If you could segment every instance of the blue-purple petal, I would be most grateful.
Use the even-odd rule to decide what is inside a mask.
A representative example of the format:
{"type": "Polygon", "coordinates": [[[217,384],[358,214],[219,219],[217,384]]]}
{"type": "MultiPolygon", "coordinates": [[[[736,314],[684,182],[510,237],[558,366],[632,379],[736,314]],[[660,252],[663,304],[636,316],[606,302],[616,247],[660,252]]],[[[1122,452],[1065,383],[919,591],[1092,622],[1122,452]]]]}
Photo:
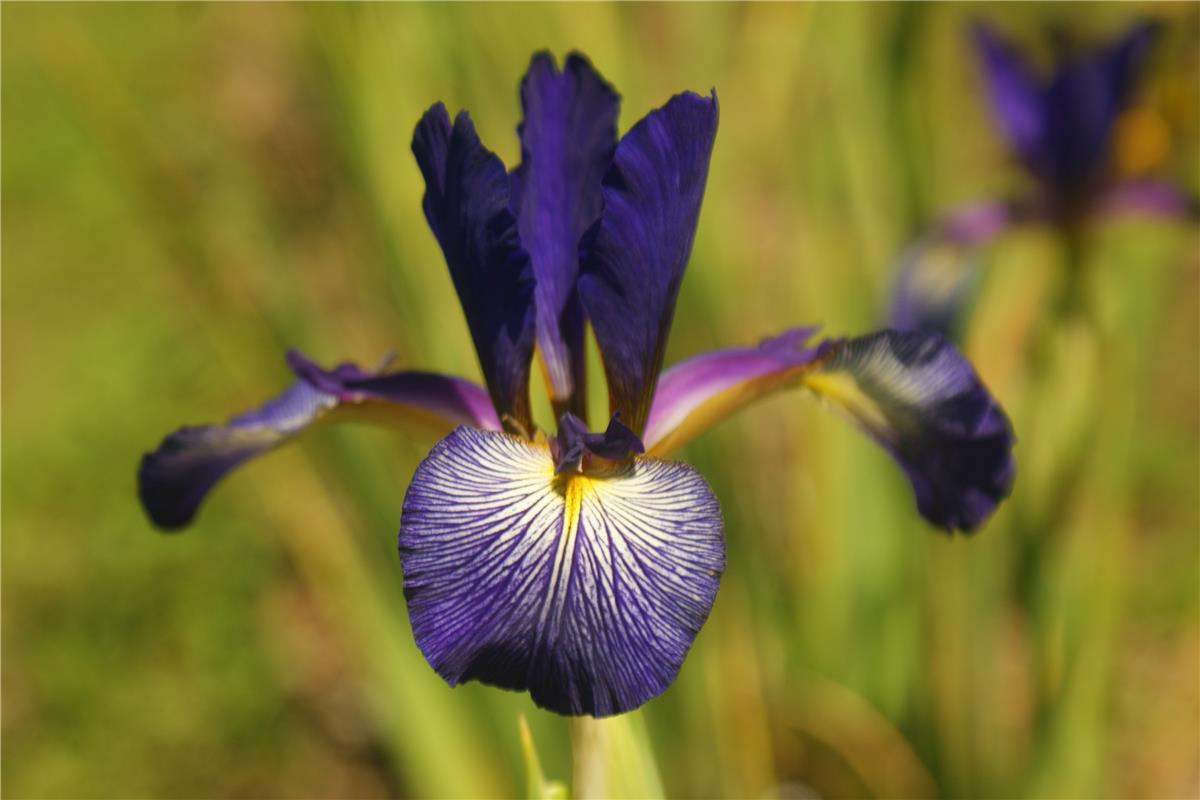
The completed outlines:
{"type": "Polygon", "coordinates": [[[982,65],[994,118],[1005,134],[1013,150],[1026,165],[1035,172],[1042,172],[1048,168],[1051,156],[1047,151],[1047,128],[1049,123],[1043,103],[1041,83],[1033,73],[1020,54],[991,27],[981,21],[972,25],[972,38],[982,65]]]}
{"type": "Polygon", "coordinates": [[[1069,95],[1079,106],[1079,112],[1071,115],[1078,132],[1075,136],[1063,137],[1062,147],[1073,149],[1075,161],[1073,168],[1079,173],[1090,172],[1096,173],[1108,159],[1112,136],[1117,119],[1133,100],[1142,69],[1158,35],[1158,23],[1143,21],[1133,25],[1114,41],[1081,60],[1075,74],[1070,68],[1063,68],[1057,81],[1069,85],[1055,94],[1051,89],[1049,102],[1054,106],[1069,95]]]}
{"type": "Polygon", "coordinates": [[[987,25],[975,24],[973,33],[990,91],[994,116],[1006,134],[1015,153],[1029,171],[1052,187],[1063,203],[1078,204],[1081,196],[1093,190],[1106,162],[1114,123],[1132,96],[1138,72],[1153,41],[1156,25],[1144,21],[1131,27],[1114,43],[1090,52],[1061,56],[1047,80],[1038,80],[1016,50],[987,25]]]}
{"type": "Polygon", "coordinates": [[[347,362],[325,371],[294,351],[287,358],[299,380],[257,409],[234,416],[223,425],[186,426],[168,435],[153,452],[143,455],[138,472],[138,495],[152,523],[166,530],[182,528],[192,520],[205,497],[223,477],[239,465],[286,442],[318,422],[346,419],[421,426],[440,436],[456,425],[467,424],[498,430],[499,424],[485,389],[473,383],[449,376],[418,372],[374,374],[347,362]]]}
{"type": "Polygon", "coordinates": [[[536,282],[537,342],[556,411],[583,414],[584,320],[576,289],[579,267],[581,238],[600,215],[602,207],[601,182],[614,154],[619,96],[580,53],[570,53],[560,73],[550,53],[535,54],[520,87],[524,117],[519,129],[523,161],[513,176],[513,204],[523,246],[529,254],[536,282]]]}
{"type": "Polygon", "coordinates": [[[510,209],[509,179],[500,160],[482,145],[466,112],[459,113],[452,127],[446,109],[439,103],[428,110],[415,129],[412,148],[427,184],[422,208],[444,254],[473,339],[493,404],[507,430],[532,431],[528,382],[534,343],[534,281],[529,256],[521,246],[515,217],[510,209]]]}
{"type": "Polygon", "coordinates": [[[236,466],[282,443],[313,423],[337,404],[336,398],[301,380],[257,409],[235,416],[223,425],[186,426],[168,435],[154,451],[143,456],[138,473],[139,497],[148,516],[155,525],[166,530],[182,528],[192,520],[201,502],[218,481],[236,466]]]}
{"type": "Polygon", "coordinates": [[[1150,22],[1141,22],[1132,26],[1113,43],[1075,61],[1069,61],[1058,70],[1047,92],[1046,102],[1052,119],[1051,130],[1057,137],[1054,148],[1059,166],[1058,182],[1090,187],[1085,184],[1089,177],[1098,176],[1108,159],[1114,127],[1118,117],[1128,106],[1134,95],[1139,74],[1156,36],[1158,26],[1150,22]]]}
{"type": "Polygon", "coordinates": [[[674,309],[674,305],[693,242],[718,121],[718,107],[715,92],[709,97],[684,92],[638,122],[619,142],[613,164],[604,179],[604,211],[599,221],[586,238],[589,249],[579,282],[579,292],[603,357],[612,408],[634,432],[640,434],[645,424],[674,309]]]}
{"type": "Polygon", "coordinates": [[[409,613],[417,644],[435,670],[451,685],[473,680],[513,690],[527,690],[537,705],[563,714],[603,716],[629,711],[661,693],[672,682],[714,601],[724,563],[723,527],[716,499],[702,478],[687,465],[647,458],[629,460],[600,475],[556,475],[548,448],[509,435],[460,427],[439,443],[417,470],[404,501],[399,543],[409,613]]]}
{"type": "Polygon", "coordinates": [[[984,522],[1010,492],[1016,470],[1011,451],[1015,440],[1005,414],[964,357],[949,343],[934,333],[885,331],[828,343],[817,368],[805,374],[803,384],[844,412],[891,454],[905,472],[913,488],[919,512],[932,523],[947,530],[972,531],[984,522]]]}
{"type": "Polygon", "coordinates": [[[810,346],[815,327],[791,329],[754,347],[732,348],[701,354],[671,367],[661,377],[644,437],[647,454],[665,456],[736,411],[778,391],[797,386],[807,387],[866,431],[900,464],[914,488],[919,512],[932,523],[948,530],[977,528],[1009,493],[1015,469],[1011,453],[1014,439],[1006,417],[965,358],[935,333],[883,331],[852,339],[828,339],[810,346]]]}

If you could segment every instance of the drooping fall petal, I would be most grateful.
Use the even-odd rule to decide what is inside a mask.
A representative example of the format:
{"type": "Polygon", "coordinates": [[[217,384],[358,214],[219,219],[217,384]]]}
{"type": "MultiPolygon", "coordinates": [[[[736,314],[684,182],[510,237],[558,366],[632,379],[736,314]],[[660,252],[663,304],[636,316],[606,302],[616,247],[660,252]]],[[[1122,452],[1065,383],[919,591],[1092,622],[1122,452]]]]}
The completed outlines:
{"type": "Polygon", "coordinates": [[[827,340],[813,347],[806,344],[814,328],[798,328],[754,347],[725,349],[702,354],[672,367],[661,378],[644,439],[648,454],[663,457],[726,416],[780,389],[799,386],[809,389],[871,436],[898,462],[912,485],[920,514],[932,523],[947,530],[972,530],[981,524],[1009,492],[1014,475],[1013,434],[1004,413],[963,356],[939,335],[923,332],[882,331],[856,338],[827,340]]]}
{"type": "Polygon", "coordinates": [[[515,690],[528,690],[537,705],[560,713],[605,716],[631,710],[659,694],[672,682],[714,601],[724,563],[722,522],[716,498],[701,476],[685,464],[638,457],[600,473],[557,475],[549,448],[510,435],[461,427],[442,440],[418,468],[404,500],[399,546],[410,616],[417,644],[436,671],[452,685],[472,680],[515,690]]]}
{"type": "Polygon", "coordinates": [[[369,373],[347,362],[329,371],[321,369],[296,352],[289,353],[289,361],[298,379],[287,389],[258,408],[233,417],[222,425],[187,426],[168,435],[154,451],[143,456],[138,472],[139,497],[148,516],[159,527],[170,531],[187,525],[210,490],[235,467],[278,446],[322,422],[359,419],[399,425],[415,424],[441,433],[461,423],[498,430],[499,424],[484,388],[460,378],[424,372],[369,373]]]}

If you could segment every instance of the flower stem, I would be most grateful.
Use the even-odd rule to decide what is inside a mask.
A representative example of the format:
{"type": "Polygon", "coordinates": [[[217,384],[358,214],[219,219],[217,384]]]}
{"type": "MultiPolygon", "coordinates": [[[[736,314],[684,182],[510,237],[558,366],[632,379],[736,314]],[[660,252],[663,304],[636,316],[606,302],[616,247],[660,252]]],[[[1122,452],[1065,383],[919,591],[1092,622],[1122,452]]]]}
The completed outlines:
{"type": "Polygon", "coordinates": [[[571,797],[575,800],[596,800],[602,798],[656,798],[664,795],[660,779],[644,724],[639,712],[634,711],[623,715],[601,719],[578,717],[571,722],[571,737],[574,760],[571,797]]]}

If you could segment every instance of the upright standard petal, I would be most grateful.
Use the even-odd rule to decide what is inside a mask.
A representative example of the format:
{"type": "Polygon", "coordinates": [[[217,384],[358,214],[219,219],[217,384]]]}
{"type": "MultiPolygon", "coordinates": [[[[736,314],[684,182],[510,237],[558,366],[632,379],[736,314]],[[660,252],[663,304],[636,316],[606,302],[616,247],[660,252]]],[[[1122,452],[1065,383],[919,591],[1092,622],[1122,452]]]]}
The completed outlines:
{"type": "Polygon", "coordinates": [[[294,351],[288,359],[299,380],[257,409],[233,417],[223,425],[189,426],[169,434],[156,450],[143,456],[138,473],[139,497],[152,523],[166,530],[181,529],[191,521],[205,496],[228,472],[249,459],[286,442],[318,422],[354,418],[394,423],[413,422],[436,430],[439,435],[456,425],[467,424],[498,430],[499,425],[485,390],[480,386],[458,378],[422,372],[371,374],[348,362],[326,372],[294,351]]]}
{"type": "Polygon", "coordinates": [[[560,73],[550,53],[535,54],[520,87],[524,118],[518,129],[523,160],[515,174],[513,203],[517,216],[521,242],[529,254],[536,283],[537,343],[556,413],[584,414],[584,320],[576,289],[579,267],[581,238],[600,215],[602,207],[601,182],[614,154],[619,97],[580,53],[570,53],[560,73]]]}
{"type": "Polygon", "coordinates": [[[724,564],[723,530],[717,500],[703,479],[686,465],[642,457],[624,462],[603,473],[558,475],[548,448],[505,434],[459,428],[439,443],[416,471],[404,501],[399,546],[411,621],[417,644],[436,671],[451,685],[473,680],[513,690],[528,690],[537,705],[564,714],[603,716],[629,711],[661,693],[674,678],[713,604],[724,564]]]}
{"type": "Polygon", "coordinates": [[[645,425],[674,310],[675,301],[693,241],[718,122],[718,107],[715,91],[709,98],[684,92],[641,120],[620,140],[612,166],[604,178],[604,211],[597,225],[589,233],[589,250],[579,282],[579,292],[599,344],[608,381],[611,407],[637,435],[645,425]]]}
{"type": "Polygon", "coordinates": [[[1013,227],[1045,216],[1049,211],[1032,202],[985,201],[967,206],[952,213],[933,230],[905,250],[896,268],[896,281],[892,294],[889,324],[895,329],[935,331],[951,339],[955,336],[962,320],[962,313],[979,274],[980,250],[988,243],[1013,227]]]}
{"type": "Polygon", "coordinates": [[[1047,112],[1043,104],[1041,84],[1017,51],[992,28],[981,21],[972,25],[972,39],[981,62],[990,98],[992,113],[1019,159],[1033,172],[1041,175],[1049,169],[1051,157],[1047,149],[1047,112]]]}
{"type": "Polygon", "coordinates": [[[816,328],[796,328],[754,347],[724,349],[703,354],[671,367],[661,378],[644,438],[647,454],[663,457],[733,412],[776,391],[795,386],[806,387],[841,410],[885,448],[903,468],[914,488],[919,512],[932,523],[949,530],[970,530],[981,524],[1008,493],[1013,479],[1012,433],[1004,414],[976,376],[969,363],[949,344],[934,334],[884,331],[853,339],[824,340],[817,347],[806,344],[816,328]]]}
{"type": "Polygon", "coordinates": [[[929,521],[949,531],[971,531],[985,521],[1010,491],[1016,469],[1011,453],[1014,437],[1007,417],[975,373],[969,362],[950,344],[935,334],[886,330],[860,337],[827,343],[816,368],[804,374],[803,384],[846,414],[891,454],[904,470],[914,490],[919,512],[929,521]]]}
{"type": "Polygon", "coordinates": [[[1057,147],[1064,172],[1060,179],[1080,182],[1100,178],[1109,159],[1112,136],[1117,119],[1133,99],[1140,73],[1157,35],[1158,24],[1150,22],[1141,22],[1132,26],[1114,42],[1060,68],[1045,97],[1052,114],[1063,120],[1063,125],[1050,128],[1071,126],[1073,130],[1058,133],[1057,147]]]}
{"type": "Polygon", "coordinates": [[[1127,31],[1099,53],[1097,57],[1102,64],[1107,77],[1109,91],[1118,107],[1123,107],[1131,98],[1136,86],[1140,71],[1160,31],[1160,24],[1152,20],[1142,20],[1130,26],[1127,31]]]}
{"type": "Polygon", "coordinates": [[[534,281],[528,254],[520,245],[516,219],[509,207],[509,182],[501,161],[481,144],[467,113],[461,111],[451,126],[446,109],[439,102],[423,116],[414,133],[412,148],[427,184],[422,208],[442,249],[467,320],[492,400],[506,429],[525,432],[532,431],[528,386],[534,339],[534,281]]]}
{"type": "Polygon", "coordinates": [[[1060,189],[1083,193],[1091,191],[1095,182],[1101,177],[1108,155],[1115,122],[1130,100],[1138,71],[1152,41],[1154,28],[1149,25],[1140,25],[1133,28],[1109,47],[1081,57],[1067,59],[1059,65],[1044,93],[1044,105],[1047,116],[1047,149],[1051,154],[1051,179],[1060,189]]]}

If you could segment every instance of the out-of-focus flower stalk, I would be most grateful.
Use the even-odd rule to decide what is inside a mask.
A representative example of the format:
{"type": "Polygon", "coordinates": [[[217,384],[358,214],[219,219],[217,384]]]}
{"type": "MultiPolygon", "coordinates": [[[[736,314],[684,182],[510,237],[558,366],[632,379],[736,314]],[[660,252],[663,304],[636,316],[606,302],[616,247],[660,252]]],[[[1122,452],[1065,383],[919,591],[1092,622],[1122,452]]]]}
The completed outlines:
{"type": "Polygon", "coordinates": [[[526,796],[531,800],[566,800],[569,795],[566,787],[561,782],[547,779],[543,772],[526,718],[522,713],[518,717],[518,727],[526,775],[526,796]]]}
{"type": "Polygon", "coordinates": [[[571,796],[576,800],[602,800],[612,798],[657,798],[665,796],[641,712],[634,712],[602,719],[578,717],[571,720],[571,736],[574,765],[571,796]]]}

